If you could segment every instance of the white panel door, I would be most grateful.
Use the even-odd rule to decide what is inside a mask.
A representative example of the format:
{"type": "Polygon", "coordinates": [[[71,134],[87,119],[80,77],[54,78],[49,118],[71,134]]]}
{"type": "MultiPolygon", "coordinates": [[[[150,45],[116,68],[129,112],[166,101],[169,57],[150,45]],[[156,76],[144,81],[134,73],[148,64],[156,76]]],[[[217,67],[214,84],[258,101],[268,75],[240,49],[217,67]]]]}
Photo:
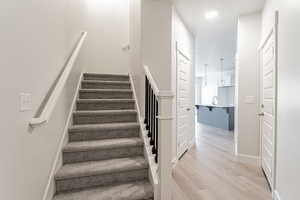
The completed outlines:
{"type": "Polygon", "coordinates": [[[277,58],[276,29],[273,29],[268,36],[260,50],[261,66],[260,81],[261,79],[260,89],[261,93],[260,104],[260,109],[261,113],[259,115],[261,116],[260,120],[261,144],[261,161],[262,167],[268,180],[271,187],[273,187],[274,179],[275,154],[276,128],[276,88],[277,58]]]}
{"type": "Polygon", "coordinates": [[[188,149],[190,141],[190,124],[191,126],[190,120],[191,108],[190,104],[191,100],[190,81],[189,74],[191,67],[191,62],[181,51],[177,50],[177,156],[179,157],[188,149]]]}

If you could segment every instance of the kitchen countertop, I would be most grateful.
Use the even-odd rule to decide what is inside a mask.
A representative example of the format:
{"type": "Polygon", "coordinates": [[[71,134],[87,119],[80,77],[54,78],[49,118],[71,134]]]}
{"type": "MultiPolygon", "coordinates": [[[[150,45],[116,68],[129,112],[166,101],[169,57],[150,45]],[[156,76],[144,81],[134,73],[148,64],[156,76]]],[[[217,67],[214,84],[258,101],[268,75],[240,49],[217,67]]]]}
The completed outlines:
{"type": "Polygon", "coordinates": [[[227,108],[236,107],[233,105],[214,105],[210,104],[212,105],[206,104],[197,104],[194,106],[199,107],[197,106],[210,107],[223,108],[227,108]]]}

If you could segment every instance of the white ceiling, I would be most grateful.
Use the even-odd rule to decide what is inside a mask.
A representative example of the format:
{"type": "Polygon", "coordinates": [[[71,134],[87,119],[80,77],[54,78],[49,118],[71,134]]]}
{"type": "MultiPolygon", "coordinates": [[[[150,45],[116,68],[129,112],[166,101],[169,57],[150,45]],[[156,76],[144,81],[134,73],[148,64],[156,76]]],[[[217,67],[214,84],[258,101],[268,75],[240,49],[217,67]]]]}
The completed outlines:
{"type": "Polygon", "coordinates": [[[221,57],[225,59],[225,68],[229,69],[233,67],[236,46],[237,24],[238,15],[246,14],[261,10],[264,6],[265,0],[173,0],[176,8],[183,20],[190,30],[196,37],[196,60],[196,74],[202,74],[204,70],[204,64],[209,64],[210,71],[218,71],[221,57]],[[217,18],[209,20],[205,19],[205,13],[212,10],[216,10],[220,13],[217,18]]]}
{"type": "Polygon", "coordinates": [[[187,25],[195,35],[205,32],[209,32],[221,30],[227,30],[235,26],[238,15],[245,14],[261,10],[263,7],[265,0],[173,0],[177,9],[181,16],[184,20],[187,25]],[[204,16],[206,12],[212,10],[217,10],[219,13],[219,18],[211,20],[206,20],[204,16]]]}

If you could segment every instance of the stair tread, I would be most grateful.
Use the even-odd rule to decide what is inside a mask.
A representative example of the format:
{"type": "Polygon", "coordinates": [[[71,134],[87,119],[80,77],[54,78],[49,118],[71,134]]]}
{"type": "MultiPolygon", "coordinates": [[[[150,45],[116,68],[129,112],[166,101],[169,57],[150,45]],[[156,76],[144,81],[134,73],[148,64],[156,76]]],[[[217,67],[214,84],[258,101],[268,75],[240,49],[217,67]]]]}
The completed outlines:
{"type": "Polygon", "coordinates": [[[56,180],[68,179],[73,178],[83,177],[96,175],[116,173],[119,172],[129,171],[148,168],[148,165],[144,157],[128,157],[126,158],[122,158],[106,160],[98,161],[93,161],[77,163],[69,164],[64,165],[57,173],[55,177],[56,180]]]}
{"type": "Polygon", "coordinates": [[[137,111],[135,110],[129,109],[131,110],[92,110],[84,111],[86,110],[82,111],[81,110],[77,111],[74,111],[73,114],[77,115],[77,114],[81,115],[80,114],[84,115],[87,114],[115,114],[130,113],[137,113],[137,111]]]}
{"type": "Polygon", "coordinates": [[[82,80],[82,83],[104,83],[119,84],[130,84],[130,81],[114,81],[100,80],[82,80]]]}
{"type": "Polygon", "coordinates": [[[99,187],[91,188],[80,191],[74,191],[72,192],[59,194],[54,197],[54,200],[133,200],[152,199],[153,197],[153,189],[151,184],[147,181],[143,181],[141,182],[137,182],[129,183],[118,185],[106,187],[99,187]]]}
{"type": "Polygon", "coordinates": [[[95,129],[93,130],[102,129],[109,129],[128,128],[135,127],[133,128],[139,127],[139,123],[109,123],[105,124],[96,124],[74,125],[69,128],[69,132],[76,132],[81,131],[95,129]]]}
{"type": "Polygon", "coordinates": [[[79,152],[83,151],[107,149],[112,149],[124,147],[138,146],[142,146],[143,145],[143,141],[141,138],[137,137],[135,138],[127,138],[107,139],[99,140],[85,141],[71,142],[66,145],[63,150],[65,152],[79,152]]]}
{"type": "Polygon", "coordinates": [[[124,77],[129,77],[129,75],[127,74],[108,74],[94,73],[85,73],[82,75],[86,76],[86,75],[101,76],[109,76],[124,77]]]}
{"type": "Polygon", "coordinates": [[[133,99],[77,99],[77,102],[82,103],[98,102],[135,102],[135,100],[133,99]]]}
{"type": "Polygon", "coordinates": [[[81,89],[78,91],[83,92],[132,92],[132,90],[130,89],[81,89]]]}

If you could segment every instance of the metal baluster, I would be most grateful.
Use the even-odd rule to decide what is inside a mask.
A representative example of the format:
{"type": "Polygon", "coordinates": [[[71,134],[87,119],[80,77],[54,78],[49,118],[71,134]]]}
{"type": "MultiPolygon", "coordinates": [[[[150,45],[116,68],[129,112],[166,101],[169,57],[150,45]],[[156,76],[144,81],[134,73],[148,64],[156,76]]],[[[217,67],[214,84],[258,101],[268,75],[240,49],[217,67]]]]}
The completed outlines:
{"type": "Polygon", "coordinates": [[[154,107],[155,103],[154,100],[155,102],[154,97],[154,92],[152,92],[151,99],[151,137],[150,144],[153,145],[154,145],[154,133],[155,135],[154,130],[154,107]]]}
{"type": "Polygon", "coordinates": [[[158,113],[158,102],[157,100],[155,101],[156,105],[155,119],[156,121],[156,134],[155,139],[156,137],[155,144],[155,161],[157,164],[158,160],[158,151],[159,153],[158,148],[158,139],[159,135],[157,134],[159,134],[158,123],[158,117],[157,119],[158,113]]]}
{"type": "Polygon", "coordinates": [[[148,105],[148,117],[146,129],[149,131],[148,133],[148,137],[152,136],[150,134],[150,121],[151,121],[150,118],[150,113],[151,115],[150,108],[151,104],[150,100],[151,92],[151,86],[149,82],[148,85],[148,95],[147,97],[148,101],[147,99],[148,105]]]}
{"type": "Polygon", "coordinates": [[[144,122],[146,125],[147,127],[148,119],[148,80],[146,76],[145,78],[145,117],[144,122]]]}
{"type": "Polygon", "coordinates": [[[149,127],[148,132],[149,130],[148,134],[148,138],[149,136],[151,139],[152,135],[152,119],[151,121],[152,117],[152,110],[151,112],[152,108],[152,98],[151,98],[153,91],[151,87],[148,88],[150,88],[149,101],[149,119],[148,117],[149,121],[149,127]]]}
{"type": "Polygon", "coordinates": [[[153,135],[152,140],[153,142],[152,153],[155,154],[155,145],[156,143],[155,144],[156,136],[156,131],[157,133],[156,126],[156,111],[155,113],[156,109],[156,97],[154,93],[153,98],[153,135]]]}

